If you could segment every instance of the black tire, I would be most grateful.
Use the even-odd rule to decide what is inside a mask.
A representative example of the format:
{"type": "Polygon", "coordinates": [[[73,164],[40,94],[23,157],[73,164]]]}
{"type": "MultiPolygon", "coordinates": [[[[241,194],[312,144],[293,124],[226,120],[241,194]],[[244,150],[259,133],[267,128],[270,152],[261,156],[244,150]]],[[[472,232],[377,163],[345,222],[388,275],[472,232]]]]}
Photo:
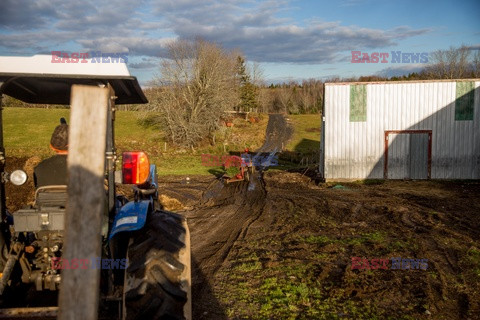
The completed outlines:
{"type": "Polygon", "coordinates": [[[148,214],[145,226],[131,237],[127,250],[128,266],[125,273],[124,294],[124,319],[189,319],[191,315],[190,306],[191,302],[190,293],[191,282],[190,275],[190,261],[189,234],[185,219],[175,213],[158,210],[148,214]]]}

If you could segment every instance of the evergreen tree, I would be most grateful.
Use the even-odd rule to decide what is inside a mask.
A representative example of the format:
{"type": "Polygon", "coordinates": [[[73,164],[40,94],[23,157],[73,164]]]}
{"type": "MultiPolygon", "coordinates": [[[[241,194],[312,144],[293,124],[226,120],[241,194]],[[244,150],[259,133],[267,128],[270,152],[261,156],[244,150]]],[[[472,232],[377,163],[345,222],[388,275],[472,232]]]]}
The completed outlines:
{"type": "Polygon", "coordinates": [[[240,82],[240,103],[238,107],[238,111],[251,111],[258,107],[257,98],[258,93],[257,88],[251,81],[250,76],[247,71],[245,59],[239,55],[237,58],[237,72],[240,82]]]}

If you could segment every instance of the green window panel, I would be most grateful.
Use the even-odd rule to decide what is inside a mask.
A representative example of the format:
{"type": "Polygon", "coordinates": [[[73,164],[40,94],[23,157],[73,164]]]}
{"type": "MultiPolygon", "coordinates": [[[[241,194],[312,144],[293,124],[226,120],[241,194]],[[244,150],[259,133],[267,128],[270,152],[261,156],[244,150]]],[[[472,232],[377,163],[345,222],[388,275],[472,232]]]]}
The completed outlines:
{"type": "Polygon", "coordinates": [[[365,122],[366,120],[367,107],[366,106],[367,102],[366,87],[365,85],[350,85],[350,122],[365,122]]]}
{"type": "Polygon", "coordinates": [[[457,82],[456,85],[455,115],[455,121],[469,120],[473,120],[474,110],[474,96],[475,82],[457,82]]]}

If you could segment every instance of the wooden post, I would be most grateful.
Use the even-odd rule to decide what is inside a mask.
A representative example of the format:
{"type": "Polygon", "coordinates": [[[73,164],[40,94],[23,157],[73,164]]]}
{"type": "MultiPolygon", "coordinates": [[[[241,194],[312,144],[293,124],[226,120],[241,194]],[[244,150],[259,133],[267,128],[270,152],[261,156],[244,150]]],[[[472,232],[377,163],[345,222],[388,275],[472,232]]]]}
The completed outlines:
{"type": "Polygon", "coordinates": [[[75,259],[90,259],[89,269],[63,269],[59,297],[59,312],[58,319],[62,320],[83,319],[90,320],[97,319],[98,310],[100,269],[94,268],[91,263],[101,256],[101,224],[103,211],[106,205],[104,182],[107,117],[107,108],[109,97],[109,89],[91,86],[73,85],[71,96],[71,110],[69,136],[68,173],[68,197],[65,228],[65,240],[63,258],[70,263],[75,259]]]}
{"type": "MultiPolygon", "coordinates": [[[[113,88],[108,84],[109,94],[109,104],[107,107],[106,144],[106,170],[109,188],[108,189],[108,211],[104,214],[106,221],[108,221],[110,214],[114,214],[116,196],[115,189],[115,177],[116,163],[115,165],[116,157],[115,137],[114,133],[115,111],[115,96],[113,88]]],[[[108,236],[105,233],[104,236],[108,236]]]]}
{"type": "MultiPolygon", "coordinates": [[[[5,160],[6,162],[3,134],[3,108],[2,101],[3,95],[0,90],[0,176],[4,177],[3,176],[5,167],[5,160]]],[[[0,217],[4,222],[6,219],[6,204],[5,183],[0,183],[0,217]]],[[[0,89],[2,86],[4,82],[0,82],[0,89]]]]}

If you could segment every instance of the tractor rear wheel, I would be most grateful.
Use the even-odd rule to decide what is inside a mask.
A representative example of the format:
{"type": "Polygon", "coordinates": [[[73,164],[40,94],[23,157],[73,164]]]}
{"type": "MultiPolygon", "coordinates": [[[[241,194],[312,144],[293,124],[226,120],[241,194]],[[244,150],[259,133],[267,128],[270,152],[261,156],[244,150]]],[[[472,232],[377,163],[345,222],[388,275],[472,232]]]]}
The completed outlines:
{"type": "Polygon", "coordinates": [[[128,265],[125,274],[123,305],[123,319],[191,319],[191,285],[190,252],[190,237],[188,227],[185,219],[174,213],[161,210],[157,210],[148,214],[145,226],[140,230],[135,232],[130,239],[127,251],[128,265]]]}

